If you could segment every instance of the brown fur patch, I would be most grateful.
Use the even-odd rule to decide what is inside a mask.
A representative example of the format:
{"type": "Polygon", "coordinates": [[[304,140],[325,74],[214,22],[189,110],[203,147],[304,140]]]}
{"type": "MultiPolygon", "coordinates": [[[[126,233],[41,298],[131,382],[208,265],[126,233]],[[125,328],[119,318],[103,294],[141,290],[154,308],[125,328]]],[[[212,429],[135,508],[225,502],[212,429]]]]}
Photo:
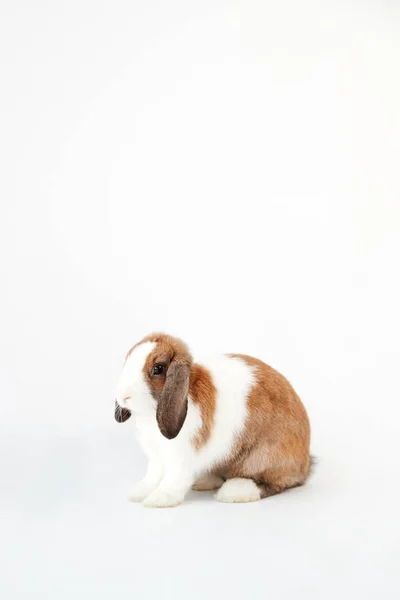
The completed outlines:
{"type": "Polygon", "coordinates": [[[271,495],[290,487],[304,483],[309,473],[310,461],[309,449],[310,439],[310,429],[307,413],[300,399],[288,381],[279,373],[258,359],[243,355],[229,355],[235,358],[239,358],[254,369],[255,383],[248,396],[248,415],[243,432],[238,438],[231,457],[225,464],[220,466],[215,472],[220,473],[225,477],[248,477],[265,487],[264,494],[271,495]]]}
{"type": "Polygon", "coordinates": [[[225,480],[216,475],[212,474],[206,474],[205,476],[195,482],[195,483],[192,487],[193,490],[200,491],[207,491],[219,489],[223,484],[225,480]]]}
{"type": "Polygon", "coordinates": [[[207,443],[210,436],[214,421],[214,417],[216,405],[216,390],[209,371],[198,364],[194,364],[191,371],[189,394],[193,402],[199,406],[202,420],[202,427],[192,441],[194,448],[198,450],[207,443]]]}
{"type": "Polygon", "coordinates": [[[153,333],[148,335],[132,347],[127,354],[127,359],[136,347],[146,342],[153,342],[157,344],[157,347],[154,352],[159,352],[160,354],[167,353],[171,358],[177,355],[186,356],[189,361],[192,361],[187,345],[183,341],[178,338],[161,333],[153,333]]]}

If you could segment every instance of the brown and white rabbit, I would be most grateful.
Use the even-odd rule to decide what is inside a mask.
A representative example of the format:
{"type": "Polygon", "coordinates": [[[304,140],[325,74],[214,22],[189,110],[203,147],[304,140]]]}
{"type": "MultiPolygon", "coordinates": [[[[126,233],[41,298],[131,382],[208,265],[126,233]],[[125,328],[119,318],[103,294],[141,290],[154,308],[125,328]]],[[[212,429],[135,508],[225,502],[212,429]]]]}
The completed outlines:
{"type": "Polygon", "coordinates": [[[139,441],[149,460],[147,474],[134,488],[130,499],[150,507],[168,507],[180,504],[191,486],[198,490],[219,489],[216,499],[223,502],[249,502],[276,494],[305,482],[310,471],[310,426],[305,408],[289,382],[279,373],[256,358],[242,355],[219,355],[201,363],[195,363],[185,344],[179,339],[163,334],[152,334],[142,340],[129,351],[118,385],[115,406],[115,418],[120,423],[132,416],[136,426],[139,441]]]}

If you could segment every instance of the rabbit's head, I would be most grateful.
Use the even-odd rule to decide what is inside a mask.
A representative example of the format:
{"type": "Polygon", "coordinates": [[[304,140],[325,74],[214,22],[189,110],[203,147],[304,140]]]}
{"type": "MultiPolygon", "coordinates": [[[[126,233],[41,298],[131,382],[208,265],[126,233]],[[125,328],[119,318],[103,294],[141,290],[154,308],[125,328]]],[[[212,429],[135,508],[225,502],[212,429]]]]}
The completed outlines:
{"type": "Polygon", "coordinates": [[[189,386],[192,358],[187,347],[181,340],[162,334],[154,334],[145,338],[131,349],[128,354],[119,380],[115,402],[115,419],[119,422],[125,422],[132,415],[148,415],[155,414],[160,431],[166,438],[171,439],[176,437],[181,429],[186,417],[189,386]]]}

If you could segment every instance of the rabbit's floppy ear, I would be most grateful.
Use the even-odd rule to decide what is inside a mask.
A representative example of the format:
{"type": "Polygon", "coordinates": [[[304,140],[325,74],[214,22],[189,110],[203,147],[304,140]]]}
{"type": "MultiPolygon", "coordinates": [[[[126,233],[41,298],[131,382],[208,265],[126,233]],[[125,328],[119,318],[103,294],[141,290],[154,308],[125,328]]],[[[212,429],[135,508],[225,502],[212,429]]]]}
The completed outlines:
{"type": "Polygon", "coordinates": [[[157,413],[157,420],[160,431],[166,438],[171,439],[175,438],[179,433],[185,421],[187,410],[187,401],[189,389],[190,371],[190,363],[185,360],[178,360],[172,360],[168,369],[166,378],[162,392],[158,402],[157,413]]]}
{"type": "Polygon", "coordinates": [[[115,420],[120,423],[124,422],[130,418],[131,414],[130,410],[127,409],[122,407],[115,400],[115,420]]]}

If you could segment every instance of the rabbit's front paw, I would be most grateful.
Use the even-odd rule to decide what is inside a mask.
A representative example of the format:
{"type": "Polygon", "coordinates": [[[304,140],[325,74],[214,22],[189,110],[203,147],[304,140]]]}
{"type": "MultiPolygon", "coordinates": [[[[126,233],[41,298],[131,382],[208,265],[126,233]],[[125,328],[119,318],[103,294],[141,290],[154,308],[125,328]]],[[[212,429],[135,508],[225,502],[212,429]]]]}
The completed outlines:
{"type": "Polygon", "coordinates": [[[163,489],[156,488],[148,497],[146,497],[143,503],[146,507],[158,508],[169,507],[173,507],[178,505],[182,503],[184,496],[173,490],[163,489]]]}
{"type": "Polygon", "coordinates": [[[154,491],[156,485],[147,483],[143,481],[137,483],[129,494],[128,499],[131,502],[141,502],[154,491]]]}

